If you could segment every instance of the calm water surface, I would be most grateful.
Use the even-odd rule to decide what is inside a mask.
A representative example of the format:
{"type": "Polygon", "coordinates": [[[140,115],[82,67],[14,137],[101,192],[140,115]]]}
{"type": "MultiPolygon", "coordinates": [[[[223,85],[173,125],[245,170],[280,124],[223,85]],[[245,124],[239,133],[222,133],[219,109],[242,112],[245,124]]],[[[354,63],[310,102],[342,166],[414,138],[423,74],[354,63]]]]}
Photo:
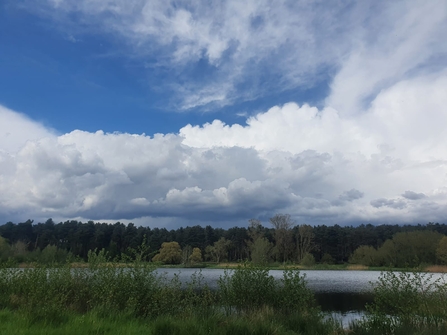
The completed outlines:
{"type": "MultiPolygon", "coordinates": [[[[364,314],[366,304],[372,301],[372,286],[378,279],[380,275],[381,271],[358,271],[346,270],[342,271],[334,270],[304,270],[299,272],[305,275],[308,287],[314,292],[317,300],[323,311],[334,316],[342,322],[343,326],[347,327],[350,322],[361,318],[364,314]]],[[[169,269],[163,268],[157,270],[160,274],[165,273],[168,279],[177,274],[182,282],[188,282],[193,274],[200,271],[206,284],[212,289],[217,288],[219,278],[224,275],[225,270],[221,269],[169,269]]],[[[283,275],[283,270],[272,270],[268,273],[279,280],[283,275]]],[[[441,274],[434,274],[433,279],[439,278],[441,274]]]]}
{"type": "MultiPolygon", "coordinates": [[[[372,288],[371,283],[376,282],[380,275],[380,271],[353,271],[321,270],[305,270],[299,272],[305,275],[308,286],[311,290],[317,294],[324,294],[361,293],[370,292],[372,288]]],[[[224,275],[225,270],[221,269],[191,269],[161,268],[156,271],[161,274],[166,274],[167,278],[172,278],[176,273],[182,282],[188,282],[192,275],[200,271],[206,283],[211,288],[217,288],[219,278],[224,275]]],[[[283,275],[283,270],[272,270],[268,272],[276,279],[281,279],[283,275]]],[[[231,273],[232,270],[227,270],[231,273]]]]}

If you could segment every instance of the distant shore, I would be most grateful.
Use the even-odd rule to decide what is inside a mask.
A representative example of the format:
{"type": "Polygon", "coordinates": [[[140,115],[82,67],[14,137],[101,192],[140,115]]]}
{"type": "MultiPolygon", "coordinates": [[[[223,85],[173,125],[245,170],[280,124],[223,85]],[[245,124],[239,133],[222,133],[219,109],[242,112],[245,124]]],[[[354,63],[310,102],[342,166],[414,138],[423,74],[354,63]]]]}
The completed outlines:
{"type": "MultiPolygon", "coordinates": [[[[307,266],[296,264],[273,264],[265,266],[265,267],[271,270],[284,270],[289,269],[300,270],[324,270],[333,271],[337,270],[356,271],[401,271],[410,272],[415,271],[419,272],[442,273],[447,273],[447,266],[443,265],[427,265],[423,267],[409,268],[374,267],[355,264],[316,264],[312,266],[307,266]]],[[[177,264],[173,265],[169,264],[163,264],[151,263],[157,268],[176,268],[180,269],[187,268],[204,269],[202,268],[215,269],[236,269],[245,263],[227,262],[222,262],[220,263],[214,263],[182,264],[177,264]]],[[[133,263],[110,262],[108,263],[104,263],[105,266],[124,267],[134,267],[133,263]]],[[[33,268],[42,266],[42,264],[34,263],[21,263],[12,267],[25,268],[33,268]]],[[[88,268],[89,264],[86,262],[74,262],[66,265],[72,268],[88,268]]]]}

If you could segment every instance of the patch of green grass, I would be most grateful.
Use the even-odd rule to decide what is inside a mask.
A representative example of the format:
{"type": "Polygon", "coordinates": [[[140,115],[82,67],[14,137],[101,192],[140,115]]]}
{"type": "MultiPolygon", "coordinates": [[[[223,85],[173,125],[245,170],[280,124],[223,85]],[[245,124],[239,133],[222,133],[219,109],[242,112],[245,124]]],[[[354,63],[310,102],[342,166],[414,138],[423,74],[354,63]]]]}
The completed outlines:
{"type": "MultiPolygon", "coordinates": [[[[204,283],[204,278],[199,271],[192,275],[188,283],[181,283],[177,275],[169,280],[156,272],[154,267],[146,263],[135,263],[129,268],[124,268],[108,262],[100,253],[93,256],[88,268],[56,267],[38,267],[30,269],[0,268],[0,334],[196,334],[300,334],[331,335],[344,334],[339,324],[324,319],[311,291],[307,288],[305,278],[297,269],[286,269],[281,280],[275,280],[269,273],[269,267],[257,267],[245,263],[221,276],[217,290],[212,291],[204,283]]],[[[363,321],[355,323],[351,328],[352,334],[447,334],[447,284],[440,281],[432,282],[429,274],[401,272],[384,272],[374,289],[375,299],[363,321]]]]}
{"type": "Polygon", "coordinates": [[[16,335],[41,334],[55,335],[64,334],[71,335],[86,334],[135,335],[139,334],[170,335],[207,335],[211,334],[220,335],[254,335],[313,334],[317,335],[332,334],[343,334],[341,329],[336,330],[328,323],[322,323],[318,320],[301,317],[297,315],[282,316],[278,318],[272,315],[267,317],[254,314],[241,315],[228,317],[218,313],[204,317],[197,315],[190,315],[186,317],[161,316],[153,320],[134,318],[121,314],[115,314],[104,317],[93,311],[80,315],[71,312],[63,323],[54,324],[46,321],[36,322],[30,316],[17,311],[5,310],[0,310],[0,334],[16,335]]]}
{"type": "Polygon", "coordinates": [[[13,311],[4,309],[0,313],[0,334],[17,335],[33,334],[34,335],[57,335],[62,334],[71,335],[86,334],[84,335],[95,334],[148,334],[148,325],[140,320],[133,318],[130,319],[122,316],[116,315],[112,317],[103,318],[92,312],[85,314],[66,313],[64,318],[55,323],[53,319],[49,320],[48,318],[39,319],[37,316],[19,311],[13,311]]]}

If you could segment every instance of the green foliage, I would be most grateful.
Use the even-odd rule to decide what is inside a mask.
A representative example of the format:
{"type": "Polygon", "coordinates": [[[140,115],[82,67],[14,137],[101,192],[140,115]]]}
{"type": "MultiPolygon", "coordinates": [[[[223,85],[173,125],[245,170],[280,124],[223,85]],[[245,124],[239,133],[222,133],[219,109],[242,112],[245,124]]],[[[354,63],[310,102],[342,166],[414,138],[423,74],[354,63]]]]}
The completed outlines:
{"type": "Polygon", "coordinates": [[[444,236],[439,242],[439,243],[436,250],[436,258],[443,264],[447,264],[447,236],[444,236]]]}
{"type": "MultiPolygon", "coordinates": [[[[430,264],[440,260],[436,258],[437,238],[447,234],[447,225],[435,223],[423,225],[361,225],[357,227],[333,225],[310,226],[302,225],[293,227],[293,221],[289,215],[277,215],[272,218],[272,228],[264,227],[260,221],[251,219],[249,227],[234,227],[227,230],[219,228],[194,226],[169,231],[163,228],[138,227],[130,223],[126,225],[119,222],[113,224],[75,221],[74,220],[57,223],[50,219],[43,223],[34,223],[31,219],[17,224],[9,222],[0,226],[0,236],[7,241],[6,245],[0,242],[0,262],[6,262],[10,258],[12,263],[31,262],[40,262],[39,258],[42,251],[49,245],[55,246],[60,250],[67,251],[72,259],[87,261],[89,251],[105,249],[111,259],[121,259],[126,255],[129,262],[139,257],[139,261],[149,261],[158,253],[163,242],[176,241],[182,246],[202,249],[205,260],[237,262],[251,258],[251,244],[260,236],[275,244],[269,255],[276,262],[300,261],[306,252],[312,252],[317,259],[321,260],[324,254],[330,255],[336,264],[346,263],[353,252],[361,245],[370,246],[378,250],[378,266],[393,266],[405,267],[416,266],[421,263],[430,264]],[[405,241],[403,248],[397,236],[395,242],[392,237],[400,234],[415,233],[410,240],[416,243],[413,254],[405,241]],[[430,252],[424,255],[424,249],[430,252]]],[[[182,262],[187,263],[191,252],[186,252],[182,262]]]]}
{"type": "MultiPolygon", "coordinates": [[[[269,269],[244,265],[233,271],[227,270],[219,280],[218,290],[214,293],[206,286],[201,272],[194,274],[186,285],[182,285],[177,275],[170,280],[154,271],[154,267],[148,263],[136,262],[130,267],[124,268],[115,263],[108,262],[107,252],[103,251],[89,253],[89,268],[73,269],[67,266],[58,268],[40,267],[30,269],[0,268],[0,333],[13,333],[10,329],[21,329],[22,324],[34,334],[51,334],[53,328],[58,330],[53,333],[70,333],[72,328],[81,333],[102,332],[111,333],[120,326],[102,320],[123,320],[129,325],[125,333],[132,333],[131,320],[137,328],[144,319],[147,333],[208,334],[247,333],[288,334],[344,334],[339,327],[329,321],[324,321],[311,292],[306,286],[305,277],[295,270],[285,270],[281,280],[277,281],[269,273],[269,269]],[[11,312],[23,321],[11,327],[11,312]]],[[[374,289],[374,302],[367,307],[367,316],[350,329],[351,334],[445,334],[447,322],[447,284],[422,273],[382,273],[374,289]]]]}
{"type": "Polygon", "coordinates": [[[223,237],[220,238],[220,239],[213,244],[213,246],[209,246],[206,248],[206,252],[211,260],[218,263],[220,262],[228,259],[228,250],[231,244],[231,241],[229,241],[223,237]]]}
{"type": "Polygon", "coordinates": [[[312,293],[306,286],[305,278],[297,270],[288,270],[284,271],[283,277],[280,281],[276,281],[269,273],[267,268],[259,267],[245,264],[232,271],[226,270],[224,275],[219,279],[219,287],[220,301],[228,315],[235,311],[239,313],[243,312],[245,313],[257,310],[269,308],[282,313],[290,313],[299,311],[311,314],[318,313],[312,293]]]}
{"type": "Polygon", "coordinates": [[[11,252],[9,244],[8,244],[6,239],[0,236],[0,263],[6,262],[11,255],[11,252]]]}
{"type": "Polygon", "coordinates": [[[219,287],[222,302],[228,313],[233,308],[237,308],[237,311],[248,310],[253,310],[261,307],[274,299],[275,289],[275,281],[273,277],[269,275],[268,269],[251,266],[245,263],[243,266],[239,266],[235,271],[226,270],[223,276],[219,280],[219,287]]]}
{"type": "Polygon", "coordinates": [[[304,225],[306,224],[298,226],[298,228],[296,234],[296,239],[297,259],[300,263],[305,256],[305,255],[311,252],[314,248],[314,237],[313,228],[309,225],[304,225]]]}
{"type": "Polygon", "coordinates": [[[42,251],[38,259],[39,263],[48,265],[55,264],[61,264],[65,263],[69,255],[67,251],[59,249],[56,246],[52,245],[47,245],[42,251]]]}
{"type": "Polygon", "coordinates": [[[378,250],[377,252],[378,262],[375,266],[385,266],[392,267],[397,265],[398,264],[397,260],[396,247],[393,241],[394,240],[388,239],[383,244],[378,250]]]}
{"type": "Polygon", "coordinates": [[[334,264],[334,260],[332,256],[330,254],[326,253],[322,256],[321,261],[321,263],[326,264],[334,264]]]}
{"type": "Polygon", "coordinates": [[[294,246],[292,226],[296,225],[289,214],[277,214],[269,219],[274,228],[274,237],[278,254],[278,260],[284,262],[288,261],[290,257],[293,252],[294,246]]]}
{"type": "Polygon", "coordinates": [[[349,262],[353,264],[361,264],[367,266],[377,266],[379,265],[378,256],[379,258],[378,253],[376,249],[370,246],[367,246],[363,245],[356,249],[349,259],[349,262]]]}
{"type": "MultiPolygon", "coordinates": [[[[303,276],[292,270],[285,271],[282,280],[276,281],[269,273],[267,269],[244,266],[232,272],[227,271],[219,281],[219,290],[215,293],[207,287],[201,272],[195,273],[187,284],[182,286],[177,275],[171,281],[156,272],[149,263],[137,262],[126,269],[108,261],[106,251],[89,252],[89,268],[49,267],[40,267],[33,269],[0,269],[0,310],[7,308],[22,319],[24,326],[35,334],[44,333],[44,329],[51,335],[51,329],[70,334],[74,328],[79,333],[103,332],[110,333],[121,326],[106,327],[107,319],[141,322],[148,319],[145,333],[212,334],[265,334],[286,334],[293,331],[302,334],[318,334],[335,333],[336,328],[324,320],[315,305],[312,293],[308,290],[303,276]]],[[[0,333],[10,331],[8,313],[4,314],[5,320],[0,321],[0,333]]],[[[130,324],[124,333],[133,333],[130,324]]],[[[14,329],[22,329],[16,324],[14,329]]]]}
{"type": "Polygon", "coordinates": [[[167,334],[186,335],[229,335],[245,335],[249,334],[256,335],[274,334],[278,335],[297,334],[308,335],[333,334],[343,334],[341,330],[333,327],[330,323],[322,321],[321,318],[311,318],[307,316],[296,314],[288,316],[275,315],[270,313],[263,313],[229,318],[220,314],[204,315],[198,313],[183,317],[161,316],[149,321],[137,318],[124,314],[110,313],[104,316],[94,311],[81,315],[70,313],[56,323],[43,321],[35,322],[32,317],[19,312],[7,310],[0,310],[0,334],[49,335],[107,334],[112,335],[124,334],[131,335],[154,334],[159,335],[167,334]]]}
{"type": "Polygon", "coordinates": [[[182,249],[182,260],[181,264],[186,265],[190,263],[189,257],[191,256],[193,249],[189,244],[182,249]]]}
{"type": "Polygon", "coordinates": [[[161,247],[158,254],[151,259],[155,262],[162,262],[166,264],[180,264],[182,260],[182,253],[180,245],[176,242],[164,242],[161,247]]]}
{"type": "Polygon", "coordinates": [[[431,231],[414,231],[416,232],[398,233],[393,237],[393,242],[395,246],[396,258],[396,262],[395,266],[400,267],[413,267],[418,266],[422,263],[431,264],[435,264],[436,260],[436,249],[443,235],[439,233],[431,231]]]}
{"type": "Polygon", "coordinates": [[[315,265],[315,259],[313,255],[309,253],[306,253],[302,259],[301,261],[301,265],[306,266],[311,266],[315,265]]]}
{"type": "Polygon", "coordinates": [[[314,314],[318,311],[316,305],[313,294],[306,286],[305,275],[302,276],[299,271],[289,269],[283,271],[283,276],[277,288],[276,296],[274,301],[277,309],[279,309],[284,313],[290,313],[293,311],[307,311],[308,315],[314,314]]]}
{"type": "Polygon", "coordinates": [[[103,265],[109,261],[109,257],[107,251],[103,249],[99,251],[95,250],[90,250],[88,253],[88,262],[89,268],[94,269],[98,268],[99,266],[103,265]]]}
{"type": "Polygon", "coordinates": [[[354,327],[354,333],[377,334],[403,334],[406,330],[407,334],[440,334],[447,329],[446,325],[447,319],[447,285],[439,280],[433,280],[431,275],[417,272],[411,273],[403,272],[397,273],[391,272],[383,272],[374,286],[374,302],[367,306],[367,315],[363,321],[354,327]],[[364,329],[368,329],[371,332],[365,332],[364,329]]]}
{"type": "Polygon", "coordinates": [[[17,261],[15,262],[21,263],[25,261],[26,261],[26,257],[28,252],[27,250],[27,246],[24,242],[20,241],[16,241],[10,248],[11,256],[17,261]]]}
{"type": "Polygon", "coordinates": [[[373,247],[369,245],[362,245],[355,250],[349,259],[350,263],[372,266],[410,267],[416,267],[423,263],[426,264],[435,264],[437,256],[437,247],[443,235],[436,232],[430,231],[413,231],[411,232],[403,232],[395,234],[392,239],[386,240],[381,247],[377,250],[373,247]]]}
{"type": "Polygon", "coordinates": [[[149,261],[153,257],[150,257],[150,247],[147,242],[147,237],[148,236],[144,235],[141,244],[135,248],[131,247],[129,247],[127,251],[128,251],[136,262],[149,261]]]}
{"type": "Polygon", "coordinates": [[[202,256],[201,250],[198,248],[193,248],[192,253],[189,257],[189,262],[193,264],[201,263],[203,261],[202,256]]]}
{"type": "Polygon", "coordinates": [[[265,237],[260,237],[256,239],[250,244],[251,255],[251,259],[254,265],[266,265],[270,262],[272,258],[273,244],[268,241],[265,237]]]}

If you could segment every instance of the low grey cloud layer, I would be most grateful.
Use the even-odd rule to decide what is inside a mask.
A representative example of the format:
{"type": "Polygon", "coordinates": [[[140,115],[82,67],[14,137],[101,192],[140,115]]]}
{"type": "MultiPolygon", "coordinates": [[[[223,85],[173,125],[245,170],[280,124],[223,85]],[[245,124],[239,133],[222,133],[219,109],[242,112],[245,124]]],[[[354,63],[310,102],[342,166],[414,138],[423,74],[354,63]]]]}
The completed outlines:
{"type": "Polygon", "coordinates": [[[410,200],[419,200],[424,198],[427,196],[423,193],[418,193],[411,191],[406,191],[402,194],[402,198],[403,197],[410,200]]]}

